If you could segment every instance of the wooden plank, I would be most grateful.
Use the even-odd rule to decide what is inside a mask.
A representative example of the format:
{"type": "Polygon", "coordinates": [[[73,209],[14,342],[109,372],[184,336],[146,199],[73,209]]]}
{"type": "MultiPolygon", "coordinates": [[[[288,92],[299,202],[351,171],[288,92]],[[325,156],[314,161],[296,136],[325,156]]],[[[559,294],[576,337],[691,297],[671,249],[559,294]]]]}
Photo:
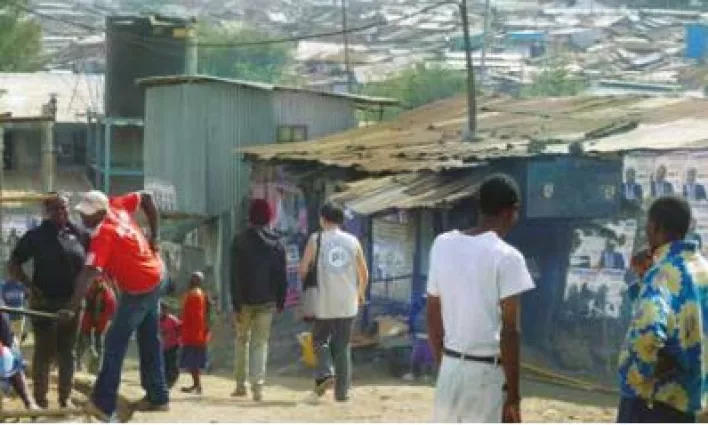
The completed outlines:
{"type": "Polygon", "coordinates": [[[34,410],[16,409],[6,410],[0,411],[0,419],[11,419],[34,418],[46,417],[51,418],[75,416],[85,416],[86,412],[81,408],[67,409],[52,408],[48,409],[38,409],[34,410]]]}
{"type": "Polygon", "coordinates": [[[54,313],[49,313],[41,311],[20,308],[16,308],[4,306],[0,306],[0,312],[5,313],[17,314],[24,315],[32,317],[46,318],[47,319],[58,320],[58,315],[54,313]]]}

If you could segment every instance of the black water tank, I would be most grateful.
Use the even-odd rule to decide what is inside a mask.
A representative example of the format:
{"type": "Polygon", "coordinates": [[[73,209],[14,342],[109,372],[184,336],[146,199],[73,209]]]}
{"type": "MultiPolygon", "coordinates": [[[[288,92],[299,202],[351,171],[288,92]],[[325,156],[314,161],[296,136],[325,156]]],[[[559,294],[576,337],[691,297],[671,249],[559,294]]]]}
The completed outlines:
{"type": "Polygon", "coordinates": [[[144,89],[137,86],[136,80],[148,77],[185,74],[189,68],[190,52],[190,41],[194,34],[194,21],[156,16],[145,17],[131,16],[110,16],[106,22],[106,40],[107,52],[105,86],[105,114],[109,117],[132,118],[144,118],[144,89]]]}

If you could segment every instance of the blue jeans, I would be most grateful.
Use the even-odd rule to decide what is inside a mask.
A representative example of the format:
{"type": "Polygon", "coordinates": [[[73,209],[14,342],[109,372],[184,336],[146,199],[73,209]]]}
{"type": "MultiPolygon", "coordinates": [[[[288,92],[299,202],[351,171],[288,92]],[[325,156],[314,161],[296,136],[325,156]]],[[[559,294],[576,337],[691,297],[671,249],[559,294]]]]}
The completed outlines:
{"type": "Polygon", "coordinates": [[[691,413],[685,413],[674,409],[664,404],[655,402],[652,408],[642,399],[622,397],[619,405],[617,423],[696,423],[696,415],[691,413]]]}
{"type": "Polygon", "coordinates": [[[137,331],[137,339],[139,354],[141,384],[147,393],[147,398],[152,404],[161,405],[169,403],[169,394],[165,377],[163,356],[159,328],[159,302],[162,288],[158,287],[150,293],[137,295],[122,293],[119,299],[118,308],[105,339],[103,363],[95,384],[92,397],[94,404],[107,415],[111,415],[116,411],[117,393],[120,383],[122,366],[132,334],[137,331]]]}

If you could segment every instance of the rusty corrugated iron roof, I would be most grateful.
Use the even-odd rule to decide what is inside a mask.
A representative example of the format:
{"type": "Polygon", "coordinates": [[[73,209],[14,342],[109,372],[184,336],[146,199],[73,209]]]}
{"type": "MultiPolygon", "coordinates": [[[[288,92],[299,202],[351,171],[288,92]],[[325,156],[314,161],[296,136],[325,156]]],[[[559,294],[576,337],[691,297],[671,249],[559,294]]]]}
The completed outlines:
{"type": "Polygon", "coordinates": [[[466,98],[462,96],[431,104],[402,114],[394,120],[368,127],[356,129],[308,142],[262,146],[242,150],[247,159],[280,162],[308,162],[354,169],[375,174],[419,172],[471,167],[479,163],[503,157],[521,157],[548,154],[567,153],[570,142],[582,141],[587,152],[613,152],[641,149],[671,149],[708,146],[708,128],[699,122],[708,118],[708,100],[686,98],[653,98],[638,96],[578,97],[530,99],[490,98],[481,100],[478,115],[478,134],[480,141],[470,143],[463,140],[466,123],[466,98]],[[679,138],[676,133],[689,123],[691,130],[679,138]],[[674,130],[659,132],[655,138],[646,135],[661,128],[674,130]]]}
{"type": "Polygon", "coordinates": [[[329,200],[344,204],[347,208],[361,215],[368,215],[392,209],[440,208],[453,205],[474,195],[483,177],[485,169],[480,167],[479,171],[467,172],[462,176],[428,172],[415,173],[365,179],[350,183],[344,184],[342,191],[331,196],[329,200]]]}

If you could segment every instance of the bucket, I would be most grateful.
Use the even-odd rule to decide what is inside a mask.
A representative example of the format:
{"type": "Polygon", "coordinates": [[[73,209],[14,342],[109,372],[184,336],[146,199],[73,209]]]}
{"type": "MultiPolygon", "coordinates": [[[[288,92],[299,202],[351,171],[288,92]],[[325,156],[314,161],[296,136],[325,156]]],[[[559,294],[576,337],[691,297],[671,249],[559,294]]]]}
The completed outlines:
{"type": "Polygon", "coordinates": [[[317,360],[314,348],[312,336],[311,332],[303,332],[297,336],[301,349],[301,359],[305,365],[313,369],[317,364],[317,360]]]}

